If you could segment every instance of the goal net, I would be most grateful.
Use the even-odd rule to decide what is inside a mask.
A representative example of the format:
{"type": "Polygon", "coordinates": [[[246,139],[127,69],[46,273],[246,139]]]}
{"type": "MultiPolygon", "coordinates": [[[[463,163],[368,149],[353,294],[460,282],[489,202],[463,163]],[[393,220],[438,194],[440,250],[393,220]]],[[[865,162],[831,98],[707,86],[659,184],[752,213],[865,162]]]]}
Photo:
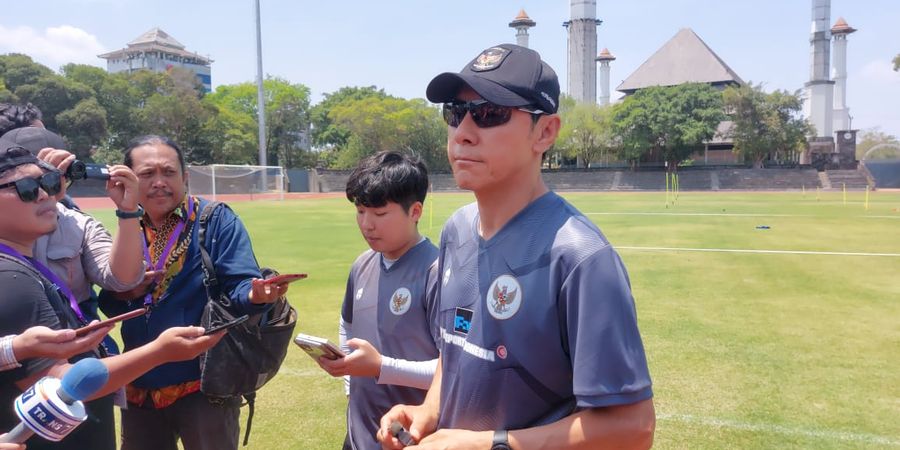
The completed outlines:
{"type": "Polygon", "coordinates": [[[190,194],[204,197],[213,200],[223,201],[234,200],[249,200],[266,199],[283,200],[285,191],[285,178],[283,168],[276,166],[259,166],[214,164],[203,166],[188,166],[190,194]]]}

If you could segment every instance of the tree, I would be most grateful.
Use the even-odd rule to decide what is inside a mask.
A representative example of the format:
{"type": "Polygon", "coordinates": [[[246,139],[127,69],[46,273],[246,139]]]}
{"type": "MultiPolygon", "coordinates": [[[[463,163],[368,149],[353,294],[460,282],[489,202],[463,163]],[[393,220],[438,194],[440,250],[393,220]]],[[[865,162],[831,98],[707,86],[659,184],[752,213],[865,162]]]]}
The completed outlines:
{"type": "Polygon", "coordinates": [[[56,119],[60,133],[67,137],[70,145],[69,150],[81,159],[91,158],[91,152],[94,147],[105,139],[107,132],[106,112],[99,104],[95,98],[89,98],[79,102],[76,106],[57,115],[56,119]]]}
{"type": "Polygon", "coordinates": [[[208,120],[216,113],[215,109],[201,103],[200,98],[202,94],[192,72],[173,67],[166,75],[155,93],[147,98],[143,106],[136,115],[139,121],[142,134],[160,134],[172,138],[184,151],[185,161],[206,164],[211,162],[210,151],[206,136],[202,133],[208,120]]]}
{"type": "Polygon", "coordinates": [[[869,129],[863,130],[858,134],[858,142],[856,150],[856,159],[861,160],[868,155],[867,153],[878,145],[880,147],[867,156],[872,159],[888,157],[895,157],[900,154],[900,143],[896,136],[890,135],[884,132],[878,127],[874,127],[869,129]]]}
{"type": "Polygon", "coordinates": [[[893,70],[896,71],[900,71],[900,54],[898,54],[893,60],[893,70]]]}
{"type": "MultiPolygon", "coordinates": [[[[62,67],[62,73],[66,78],[90,87],[99,106],[105,110],[107,126],[109,133],[107,133],[108,145],[119,148],[124,148],[129,140],[140,134],[139,125],[136,114],[145,99],[139,98],[139,91],[129,79],[137,76],[125,73],[111,74],[98,67],[80,64],[68,64],[62,67]]],[[[162,77],[152,78],[162,84],[162,77]]]]}
{"type": "Polygon", "coordinates": [[[14,92],[19,87],[24,85],[35,84],[39,79],[53,75],[53,71],[45,66],[35,62],[26,54],[15,54],[0,55],[0,75],[7,90],[14,92]]]}
{"type": "MultiPolygon", "coordinates": [[[[300,167],[309,165],[314,163],[308,152],[309,116],[309,88],[301,84],[293,84],[283,79],[269,77],[264,82],[264,89],[266,113],[266,147],[268,164],[289,167],[300,167]]],[[[216,127],[221,127],[225,122],[239,128],[231,133],[240,137],[237,142],[229,143],[233,150],[225,154],[240,155],[239,159],[245,159],[246,155],[253,154],[252,160],[256,162],[258,150],[257,102],[258,98],[256,84],[247,82],[234,85],[219,86],[215,92],[207,95],[203,101],[213,106],[224,116],[216,127]],[[252,143],[247,140],[248,135],[253,137],[252,143]]]]}
{"type": "Polygon", "coordinates": [[[37,106],[42,112],[44,125],[50,129],[58,129],[56,117],[59,113],[72,108],[80,102],[91,97],[93,93],[89,87],[77,82],[72,81],[55,74],[50,74],[37,79],[36,83],[20,85],[13,91],[21,103],[30,102],[37,106]]]}
{"type": "Polygon", "coordinates": [[[590,163],[599,159],[605,154],[609,154],[614,145],[611,122],[611,107],[602,107],[593,103],[578,103],[561,112],[562,127],[556,143],[567,157],[574,158],[585,167],[589,167],[590,163]]]}
{"type": "Polygon", "coordinates": [[[703,143],[713,137],[719,124],[724,117],[721,94],[707,83],[687,83],[676,86],[644,88],[613,107],[613,131],[622,139],[621,156],[635,166],[640,159],[661,159],[667,163],[668,170],[675,171],[678,164],[703,147],[703,143]]]}
{"type": "Polygon", "coordinates": [[[311,136],[312,145],[318,149],[341,148],[346,144],[350,136],[350,131],[332,121],[330,114],[333,108],[342,103],[354,101],[369,97],[375,97],[383,99],[389,97],[384,91],[373,86],[366,87],[344,87],[334,92],[324,95],[324,100],[317,104],[310,110],[311,136]]]}
{"type": "Polygon", "coordinates": [[[798,153],[806,146],[806,137],[813,131],[807,121],[800,116],[802,102],[799,91],[793,93],[777,90],[768,94],[762,90],[762,86],[750,83],[740,87],[729,87],[723,93],[723,99],[733,124],[726,136],[733,139],[735,152],[741,155],[755,167],[761,168],[766,158],[783,162],[796,161],[798,153]]]}

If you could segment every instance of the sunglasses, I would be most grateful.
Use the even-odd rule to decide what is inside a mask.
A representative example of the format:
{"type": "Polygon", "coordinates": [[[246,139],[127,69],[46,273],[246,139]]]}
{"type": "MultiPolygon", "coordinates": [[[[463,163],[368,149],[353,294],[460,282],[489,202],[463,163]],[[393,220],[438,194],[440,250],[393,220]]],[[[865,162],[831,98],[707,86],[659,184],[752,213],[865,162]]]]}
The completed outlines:
{"type": "Polygon", "coordinates": [[[58,172],[54,171],[48,172],[38,177],[23,178],[0,185],[0,189],[3,189],[14,186],[21,201],[26,202],[33,202],[37,200],[39,196],[39,189],[43,189],[50,197],[59,193],[61,189],[61,178],[58,172]]]}
{"type": "Polygon", "coordinates": [[[508,122],[512,115],[512,110],[519,110],[536,116],[547,113],[539,109],[530,109],[523,107],[518,107],[502,106],[494,104],[482,99],[466,102],[461,102],[445,103],[443,106],[443,119],[450,127],[458,127],[465,117],[467,113],[470,113],[474,123],[480,128],[488,128],[502,125],[508,122]]]}

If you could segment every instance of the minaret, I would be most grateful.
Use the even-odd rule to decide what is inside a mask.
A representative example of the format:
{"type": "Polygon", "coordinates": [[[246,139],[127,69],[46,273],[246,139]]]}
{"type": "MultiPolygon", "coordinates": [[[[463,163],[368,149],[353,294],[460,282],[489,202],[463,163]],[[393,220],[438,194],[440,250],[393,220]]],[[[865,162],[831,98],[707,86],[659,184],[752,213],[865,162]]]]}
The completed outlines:
{"type": "Polygon", "coordinates": [[[528,29],[535,26],[536,22],[531,19],[527,14],[524,9],[521,9],[519,13],[512,22],[509,23],[509,27],[517,30],[516,37],[516,44],[523,47],[529,47],[529,38],[528,29]]]}
{"type": "Polygon", "coordinates": [[[570,0],[571,19],[563,24],[568,29],[568,95],[574,98],[577,102],[596,103],[597,70],[594,59],[597,52],[597,28],[602,22],[596,19],[596,0],[570,0]]]}
{"type": "MultiPolygon", "coordinates": [[[[815,129],[816,136],[810,139],[810,150],[813,152],[830,153],[834,152],[834,141],[832,132],[833,94],[834,82],[830,80],[829,66],[830,60],[830,0],[812,0],[812,27],[810,41],[810,81],[805,84],[807,90],[804,111],[815,129]]],[[[800,163],[809,163],[810,161],[802,158],[800,163]]]]}
{"type": "Polygon", "coordinates": [[[839,131],[850,130],[851,125],[850,120],[849,109],[846,105],[846,88],[847,72],[846,68],[847,60],[847,36],[857,30],[849,26],[843,18],[839,18],[830,31],[833,37],[833,51],[832,56],[833,60],[832,77],[834,82],[833,115],[833,129],[835,132],[839,131]]]}
{"type": "Polygon", "coordinates": [[[610,100],[610,62],[616,59],[614,55],[611,54],[607,48],[603,48],[600,53],[596,58],[596,60],[599,64],[598,74],[600,94],[598,100],[599,105],[604,106],[609,104],[610,100]]]}

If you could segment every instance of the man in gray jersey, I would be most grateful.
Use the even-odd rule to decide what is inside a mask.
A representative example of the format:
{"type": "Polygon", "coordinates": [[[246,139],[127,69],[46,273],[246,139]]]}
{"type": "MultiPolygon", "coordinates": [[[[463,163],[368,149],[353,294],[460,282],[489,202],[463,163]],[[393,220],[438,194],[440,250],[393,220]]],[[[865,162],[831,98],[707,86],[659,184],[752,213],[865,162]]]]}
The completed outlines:
{"type": "Polygon", "coordinates": [[[636,321],[636,312],[624,264],[599,229],[576,209],[546,187],[539,174],[543,153],[553,145],[561,126],[557,111],[559,86],[556,74],[532,49],[506,44],[484,50],[458,73],[444,73],[433,79],[426,90],[429,101],[444,103],[443,114],[448,126],[448,155],[457,185],[473,191],[477,202],[455,212],[443,229],[439,254],[438,319],[442,340],[439,367],[423,404],[398,405],[382,418],[378,435],[385,448],[403,448],[390,429],[395,420],[408,429],[421,448],[523,449],[544,448],[645,448],[651,446],[655,424],[650,375],[636,321]]]}
{"type": "Polygon", "coordinates": [[[378,420],[396,403],[421,403],[432,380],[438,358],[436,318],[437,311],[433,294],[437,276],[436,266],[437,248],[417,231],[428,187],[427,169],[417,158],[394,152],[382,152],[362,160],[351,174],[346,187],[346,197],[356,206],[358,227],[371,248],[358,257],[351,268],[342,309],[340,325],[341,348],[350,355],[333,361],[320,357],[319,364],[333,376],[349,376],[347,431],[344,448],[357,450],[382,448],[375,436],[378,429],[378,420]]]}

